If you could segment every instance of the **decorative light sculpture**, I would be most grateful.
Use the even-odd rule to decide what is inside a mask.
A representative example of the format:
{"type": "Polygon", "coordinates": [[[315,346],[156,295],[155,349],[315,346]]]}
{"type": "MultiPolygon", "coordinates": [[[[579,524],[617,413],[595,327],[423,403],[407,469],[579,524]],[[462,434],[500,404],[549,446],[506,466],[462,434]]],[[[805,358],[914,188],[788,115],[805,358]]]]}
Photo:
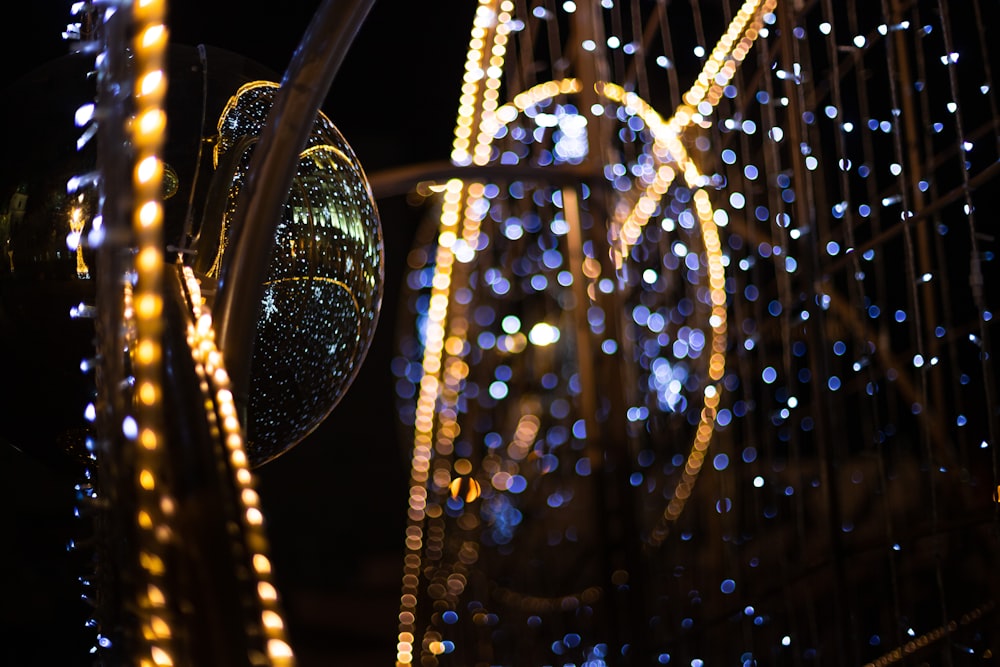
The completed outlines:
{"type": "MultiPolygon", "coordinates": [[[[687,8],[606,2],[551,5],[481,2],[473,25],[452,152],[453,180],[421,186],[433,212],[409,257],[406,303],[414,329],[401,334],[395,366],[401,421],[414,430],[397,664],[760,664],[787,661],[890,664],[910,655],[947,654],[951,637],[984,659],[996,650],[987,632],[998,594],[987,564],[997,557],[988,519],[994,510],[996,405],[988,339],[987,271],[995,272],[992,252],[978,250],[977,210],[996,210],[996,199],[974,195],[973,185],[995,178],[996,145],[977,163],[961,120],[975,115],[979,137],[998,137],[989,67],[978,65],[963,89],[950,39],[956,25],[939,3],[876,6],[745,2],[687,8]],[[939,221],[936,260],[924,221],[945,211],[968,230],[972,251],[939,221]],[[955,301],[955,286],[928,295],[937,266],[972,285],[973,303],[955,301]],[[929,377],[947,366],[956,386],[950,398],[929,377]],[[947,179],[952,190],[916,207],[913,199],[947,179]],[[961,94],[992,102],[959,114],[961,94]],[[945,132],[950,148],[917,139],[945,132]],[[936,48],[947,71],[927,72],[936,48]],[[952,101],[933,112],[932,88],[952,101]],[[967,346],[955,331],[973,330],[967,346]],[[655,108],[674,109],[665,121],[655,108]],[[713,50],[705,38],[722,34],[713,50]]],[[[968,8],[982,25],[996,24],[977,1],[968,8]]],[[[982,33],[965,48],[990,54],[982,33]]]]}

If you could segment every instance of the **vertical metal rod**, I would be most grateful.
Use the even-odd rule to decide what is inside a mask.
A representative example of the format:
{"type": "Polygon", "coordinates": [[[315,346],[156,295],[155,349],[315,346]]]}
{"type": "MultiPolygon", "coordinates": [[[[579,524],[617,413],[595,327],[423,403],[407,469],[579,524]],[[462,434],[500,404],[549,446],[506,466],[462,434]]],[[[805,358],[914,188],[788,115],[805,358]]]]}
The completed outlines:
{"type": "Polygon", "coordinates": [[[230,244],[223,261],[218,291],[212,314],[217,333],[217,344],[223,352],[238,403],[246,404],[256,326],[275,234],[299,160],[329,88],[358,30],[366,18],[374,0],[324,0],[307,29],[284,76],[249,166],[246,183],[241,190],[230,232],[230,244]]]}

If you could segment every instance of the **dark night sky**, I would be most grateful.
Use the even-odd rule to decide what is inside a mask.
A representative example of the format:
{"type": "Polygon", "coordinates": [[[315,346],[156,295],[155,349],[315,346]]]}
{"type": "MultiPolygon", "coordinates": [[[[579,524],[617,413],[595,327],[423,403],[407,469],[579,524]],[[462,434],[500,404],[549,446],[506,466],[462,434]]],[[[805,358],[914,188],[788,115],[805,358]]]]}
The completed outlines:
{"type": "MultiPolygon", "coordinates": [[[[406,450],[397,421],[389,362],[393,354],[398,287],[416,220],[401,196],[378,201],[385,242],[385,294],[376,336],[353,386],[328,419],[304,441],[257,471],[279,589],[285,602],[290,635],[302,666],[339,664],[366,665],[391,664],[394,657],[408,474],[406,450]]],[[[424,4],[383,0],[375,2],[332,86],[323,109],[348,140],[370,177],[385,169],[448,159],[466,47],[475,2],[453,0],[424,4]]],[[[211,1],[175,0],[169,3],[171,37],[176,44],[218,47],[252,59],[281,76],[320,2],[211,1]]],[[[67,52],[59,33],[70,19],[67,2],[21,2],[5,9],[7,27],[21,39],[0,42],[10,81],[67,52]]],[[[38,475],[49,487],[57,483],[41,471],[38,475]]]]}

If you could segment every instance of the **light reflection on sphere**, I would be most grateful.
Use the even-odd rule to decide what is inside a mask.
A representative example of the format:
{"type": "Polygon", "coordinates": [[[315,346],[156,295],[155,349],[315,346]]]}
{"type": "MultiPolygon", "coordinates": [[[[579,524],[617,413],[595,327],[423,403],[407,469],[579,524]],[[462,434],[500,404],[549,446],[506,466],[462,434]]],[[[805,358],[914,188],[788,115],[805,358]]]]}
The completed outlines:
{"type": "MultiPolygon", "coordinates": [[[[320,112],[300,159],[281,221],[278,225],[255,337],[247,411],[247,451],[253,465],[260,465],[278,456],[305,438],[328,416],[354,380],[374,335],[383,291],[383,254],[380,222],[365,173],[349,145],[329,119],[320,112]]],[[[229,228],[250,163],[255,139],[260,134],[277,91],[276,83],[254,81],[238,90],[219,118],[216,165],[228,183],[225,211],[220,221],[208,221],[198,244],[198,266],[208,278],[218,278],[227,249],[229,228]]]]}

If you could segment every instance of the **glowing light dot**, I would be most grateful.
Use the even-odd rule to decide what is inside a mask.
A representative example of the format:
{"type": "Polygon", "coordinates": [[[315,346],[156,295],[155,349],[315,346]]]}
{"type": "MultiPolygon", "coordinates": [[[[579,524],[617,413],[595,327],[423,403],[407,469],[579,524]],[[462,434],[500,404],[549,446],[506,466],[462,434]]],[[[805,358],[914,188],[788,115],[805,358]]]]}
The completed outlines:
{"type": "Polygon", "coordinates": [[[273,658],[291,658],[293,655],[291,647],[285,642],[279,639],[270,639],[267,644],[269,656],[273,658]]]}
{"type": "Polygon", "coordinates": [[[501,327],[506,334],[514,334],[520,331],[521,325],[520,319],[514,315],[506,315],[501,322],[501,327]]]}

